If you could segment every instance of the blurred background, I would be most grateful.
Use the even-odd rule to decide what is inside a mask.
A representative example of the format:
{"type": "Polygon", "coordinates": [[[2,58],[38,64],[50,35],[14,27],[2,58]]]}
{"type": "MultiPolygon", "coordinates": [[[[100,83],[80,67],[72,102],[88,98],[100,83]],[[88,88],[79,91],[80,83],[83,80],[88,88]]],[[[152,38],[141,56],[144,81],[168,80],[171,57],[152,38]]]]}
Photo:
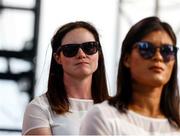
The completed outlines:
{"type": "MultiPolygon", "coordinates": [[[[180,18],[178,17],[180,13],[180,0],[101,0],[0,0],[0,135],[8,134],[9,135],[21,135],[21,132],[23,116],[26,105],[35,97],[47,91],[47,84],[49,68],[51,56],[51,47],[50,42],[53,35],[60,26],[71,21],[76,21],[80,20],[87,21],[94,25],[100,34],[100,38],[105,58],[105,63],[107,72],[107,76],[109,91],[111,95],[115,95],[117,67],[119,59],[122,40],[131,26],[142,18],[150,16],[157,16],[171,25],[176,33],[179,47],[180,29],[180,18]]],[[[180,78],[180,74],[178,72],[178,78],[180,78]]],[[[178,69],[180,69],[180,65],[178,65],[178,69]]]]}

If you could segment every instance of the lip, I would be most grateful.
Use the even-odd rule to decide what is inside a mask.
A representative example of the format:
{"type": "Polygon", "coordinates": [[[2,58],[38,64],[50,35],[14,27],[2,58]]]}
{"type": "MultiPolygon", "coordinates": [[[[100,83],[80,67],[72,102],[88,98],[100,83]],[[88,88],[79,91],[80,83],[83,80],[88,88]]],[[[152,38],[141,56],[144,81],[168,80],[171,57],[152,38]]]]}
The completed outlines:
{"type": "Polygon", "coordinates": [[[154,66],[149,67],[149,70],[151,70],[155,72],[159,72],[157,73],[164,71],[164,68],[160,66],[152,65],[154,66]]]}
{"type": "Polygon", "coordinates": [[[90,64],[87,62],[80,62],[76,63],[76,65],[85,64],[90,64]]]}

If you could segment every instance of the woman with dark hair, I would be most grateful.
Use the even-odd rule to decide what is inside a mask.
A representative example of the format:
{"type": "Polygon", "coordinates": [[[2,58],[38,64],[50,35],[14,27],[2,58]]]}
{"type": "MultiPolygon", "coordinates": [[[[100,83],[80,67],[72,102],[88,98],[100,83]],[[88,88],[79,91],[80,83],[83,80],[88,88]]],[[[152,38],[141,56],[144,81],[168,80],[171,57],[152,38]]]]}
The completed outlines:
{"type": "Polygon", "coordinates": [[[149,17],[140,21],[131,27],[124,40],[122,45],[121,56],[118,69],[117,84],[117,94],[109,100],[95,106],[86,114],[86,116],[82,122],[80,130],[80,134],[109,135],[125,135],[132,136],[136,135],[149,136],[155,135],[164,136],[180,135],[180,98],[177,77],[177,56],[176,37],[170,25],[165,22],[163,22],[157,17],[149,17]]]}
{"type": "Polygon", "coordinates": [[[24,117],[22,135],[29,135],[34,134],[39,135],[67,135],[72,134],[74,135],[79,133],[79,130],[81,119],[90,107],[92,107],[94,103],[99,103],[109,98],[106,80],[105,70],[104,59],[97,30],[89,23],[81,21],[77,21],[66,24],[59,29],[55,34],[52,39],[51,43],[52,47],[52,56],[49,77],[48,85],[48,89],[46,93],[34,99],[27,107],[24,117]]]}

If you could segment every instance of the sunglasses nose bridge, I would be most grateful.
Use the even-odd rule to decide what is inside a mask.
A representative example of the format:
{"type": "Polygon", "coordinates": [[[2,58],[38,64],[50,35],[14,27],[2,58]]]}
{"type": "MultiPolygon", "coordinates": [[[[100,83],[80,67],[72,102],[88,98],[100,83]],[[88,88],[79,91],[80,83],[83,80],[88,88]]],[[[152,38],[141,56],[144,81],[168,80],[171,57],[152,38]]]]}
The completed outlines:
{"type": "Polygon", "coordinates": [[[163,59],[163,55],[161,49],[161,47],[155,47],[153,51],[154,55],[153,54],[153,58],[158,59],[164,60],[163,59]]]}
{"type": "Polygon", "coordinates": [[[80,45],[76,45],[76,47],[77,53],[80,49],[83,50],[83,44],[78,44],[80,45]]]}
{"type": "Polygon", "coordinates": [[[79,49],[83,50],[84,46],[83,44],[80,44],[78,49],[79,49]]]}
{"type": "Polygon", "coordinates": [[[154,47],[154,53],[156,54],[157,53],[161,53],[161,47],[154,47]]]}
{"type": "Polygon", "coordinates": [[[86,54],[84,51],[82,44],[80,45],[79,46],[79,47],[77,51],[78,56],[85,56],[86,54]]]}

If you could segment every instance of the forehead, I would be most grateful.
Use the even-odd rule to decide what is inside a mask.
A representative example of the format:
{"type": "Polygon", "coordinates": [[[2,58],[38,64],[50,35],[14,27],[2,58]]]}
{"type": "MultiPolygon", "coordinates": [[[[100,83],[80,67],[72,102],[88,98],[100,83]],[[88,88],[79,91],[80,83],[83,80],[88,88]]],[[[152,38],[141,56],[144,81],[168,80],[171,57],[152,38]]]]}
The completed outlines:
{"type": "Polygon", "coordinates": [[[62,40],[62,44],[78,43],[88,42],[89,41],[95,41],[94,35],[88,30],[84,28],[76,28],[70,31],[64,36],[62,40]]]}
{"type": "Polygon", "coordinates": [[[173,44],[173,42],[171,38],[167,32],[163,30],[156,30],[158,31],[153,31],[143,37],[142,40],[147,41],[158,44],[173,44]]]}

